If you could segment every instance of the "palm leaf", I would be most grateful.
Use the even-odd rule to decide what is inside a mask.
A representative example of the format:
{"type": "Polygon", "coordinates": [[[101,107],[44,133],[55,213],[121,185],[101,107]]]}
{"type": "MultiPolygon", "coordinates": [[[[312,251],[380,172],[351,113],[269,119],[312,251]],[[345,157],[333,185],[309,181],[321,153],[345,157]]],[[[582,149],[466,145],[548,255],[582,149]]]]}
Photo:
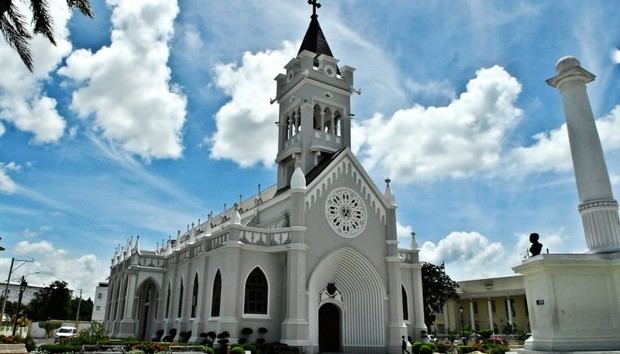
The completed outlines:
{"type": "Polygon", "coordinates": [[[69,8],[73,8],[77,9],[83,14],[87,16],[92,18],[93,17],[93,13],[89,0],[67,0],[67,4],[69,8]]]}
{"type": "Polygon", "coordinates": [[[31,36],[25,28],[25,18],[16,10],[15,6],[11,3],[8,10],[6,10],[4,14],[0,15],[0,31],[9,45],[15,49],[25,65],[32,73],[33,70],[33,61],[31,51],[29,45],[29,40],[31,36]]]}
{"type": "Polygon", "coordinates": [[[53,31],[52,27],[53,21],[48,12],[48,6],[46,0],[30,0],[31,8],[33,15],[32,21],[34,25],[34,33],[40,33],[47,37],[52,44],[57,45],[53,35],[53,31]]]}

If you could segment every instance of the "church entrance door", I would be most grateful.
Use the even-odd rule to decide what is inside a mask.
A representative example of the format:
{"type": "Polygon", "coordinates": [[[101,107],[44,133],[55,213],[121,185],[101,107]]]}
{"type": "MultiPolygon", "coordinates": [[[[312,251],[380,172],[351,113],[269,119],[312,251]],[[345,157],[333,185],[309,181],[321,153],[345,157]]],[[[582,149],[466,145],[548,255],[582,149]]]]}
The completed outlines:
{"type": "Polygon", "coordinates": [[[322,353],[337,352],[341,352],[341,322],[340,309],[334,304],[326,303],[319,308],[319,351],[322,353]]]}

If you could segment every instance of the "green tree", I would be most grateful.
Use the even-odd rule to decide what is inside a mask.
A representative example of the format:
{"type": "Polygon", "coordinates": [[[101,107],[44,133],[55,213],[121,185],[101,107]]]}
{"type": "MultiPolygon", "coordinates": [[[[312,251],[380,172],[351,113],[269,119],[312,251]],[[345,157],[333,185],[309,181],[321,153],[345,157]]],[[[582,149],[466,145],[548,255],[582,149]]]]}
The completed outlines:
{"type": "MultiPolygon", "coordinates": [[[[87,300],[81,299],[81,303],[79,307],[80,309],[79,320],[86,321],[90,321],[92,316],[93,306],[93,302],[89,297],[87,300]]],[[[75,319],[76,317],[79,299],[80,298],[72,298],[71,301],[69,319],[75,319]]]]}
{"type": "Polygon", "coordinates": [[[42,321],[50,319],[57,319],[59,320],[72,319],[69,317],[70,311],[71,291],[67,287],[67,282],[57,280],[39,291],[27,307],[26,312],[27,316],[36,321],[42,321]]]}
{"type": "MultiPolygon", "coordinates": [[[[19,0],[0,0],[0,31],[9,45],[15,49],[28,69],[33,71],[33,62],[29,42],[32,37],[31,32],[27,29],[26,18],[19,10],[15,3],[19,0]]],[[[47,0],[22,0],[29,3],[32,14],[32,34],[43,34],[54,46],[56,43],[52,28],[53,20],[49,15],[47,0]]],[[[89,0],[66,0],[67,6],[71,9],[76,9],[85,15],[92,18],[93,15],[89,0]]]]}
{"type": "Polygon", "coordinates": [[[421,270],[422,276],[424,311],[424,316],[425,324],[429,327],[435,322],[436,314],[441,312],[445,303],[450,298],[458,298],[456,291],[458,284],[454,281],[446,274],[444,265],[439,266],[429,263],[424,263],[421,270]]]}

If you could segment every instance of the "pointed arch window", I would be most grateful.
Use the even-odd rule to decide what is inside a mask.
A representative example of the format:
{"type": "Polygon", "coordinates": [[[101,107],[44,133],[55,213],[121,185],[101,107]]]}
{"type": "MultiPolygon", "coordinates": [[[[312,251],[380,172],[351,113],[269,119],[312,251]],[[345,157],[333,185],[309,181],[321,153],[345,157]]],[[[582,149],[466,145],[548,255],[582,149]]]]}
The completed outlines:
{"type": "Polygon", "coordinates": [[[168,284],[166,300],[165,314],[165,318],[169,318],[170,303],[171,297],[171,288],[170,284],[168,284]]]}
{"type": "Polygon", "coordinates": [[[268,285],[267,280],[263,272],[257,266],[249,275],[246,281],[245,290],[244,313],[249,314],[267,314],[268,308],[268,285]]]}
{"type": "Polygon", "coordinates": [[[404,321],[408,321],[409,320],[408,311],[408,307],[407,294],[405,289],[404,286],[401,286],[402,290],[402,303],[403,319],[404,321]]]}
{"type": "Polygon", "coordinates": [[[219,317],[220,313],[221,292],[222,282],[221,278],[220,271],[218,270],[215,277],[213,285],[212,301],[211,310],[211,317],[219,317]]]}
{"type": "Polygon", "coordinates": [[[195,274],[192,293],[191,313],[191,317],[194,318],[196,317],[197,306],[198,302],[198,293],[199,289],[198,274],[195,274]]]}
{"type": "Polygon", "coordinates": [[[177,316],[179,319],[182,315],[183,302],[183,298],[184,288],[183,279],[181,279],[180,287],[179,292],[179,296],[178,309],[177,316]]]}

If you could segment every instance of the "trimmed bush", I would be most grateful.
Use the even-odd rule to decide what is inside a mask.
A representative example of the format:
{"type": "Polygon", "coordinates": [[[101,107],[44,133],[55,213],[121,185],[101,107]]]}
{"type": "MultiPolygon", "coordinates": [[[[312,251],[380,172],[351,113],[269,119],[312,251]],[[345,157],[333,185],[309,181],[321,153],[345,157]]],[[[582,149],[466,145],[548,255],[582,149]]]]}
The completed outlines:
{"type": "Polygon", "coordinates": [[[204,348],[203,346],[203,351],[207,354],[215,354],[215,351],[212,347],[206,346],[204,348]]]}
{"type": "Polygon", "coordinates": [[[451,349],[452,345],[451,343],[450,343],[441,342],[437,344],[437,348],[436,350],[441,353],[446,353],[451,349]]]}
{"type": "Polygon", "coordinates": [[[40,345],[38,349],[40,350],[38,351],[43,351],[47,352],[51,354],[57,353],[76,352],[80,352],[81,350],[81,346],[79,345],[74,345],[62,343],[63,344],[48,344],[40,345]]]}
{"type": "Polygon", "coordinates": [[[235,347],[230,350],[230,354],[245,354],[245,352],[243,348],[241,347],[235,347]]]}
{"type": "Polygon", "coordinates": [[[412,354],[420,354],[420,348],[423,344],[422,342],[418,341],[417,341],[412,344],[412,354]]]}
{"type": "Polygon", "coordinates": [[[255,354],[257,351],[257,349],[255,345],[250,344],[246,344],[242,346],[245,351],[251,351],[252,354],[255,354]]]}
{"type": "Polygon", "coordinates": [[[420,354],[433,354],[433,352],[432,347],[427,344],[423,344],[425,345],[420,346],[419,351],[420,354]]]}

